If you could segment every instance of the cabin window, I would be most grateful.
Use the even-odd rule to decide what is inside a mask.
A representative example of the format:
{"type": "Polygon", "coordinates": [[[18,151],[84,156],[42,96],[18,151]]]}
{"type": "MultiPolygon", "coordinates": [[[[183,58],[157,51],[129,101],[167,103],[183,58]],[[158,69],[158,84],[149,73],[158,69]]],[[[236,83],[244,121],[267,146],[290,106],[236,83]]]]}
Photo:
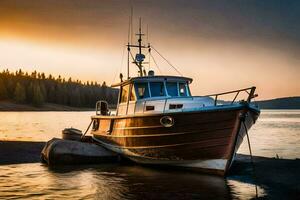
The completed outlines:
{"type": "Polygon", "coordinates": [[[166,96],[165,95],[164,83],[162,82],[150,82],[151,96],[152,97],[166,96]]]}
{"type": "Polygon", "coordinates": [[[187,94],[186,83],[179,83],[179,96],[189,96],[187,94]]]}
{"type": "Polygon", "coordinates": [[[168,95],[171,96],[178,96],[178,87],[177,82],[168,82],[166,83],[168,95]]]}
{"type": "Polygon", "coordinates": [[[135,83],[135,88],[136,94],[139,100],[140,99],[146,98],[150,97],[149,92],[148,83],[146,82],[142,83],[135,83]]]}
{"type": "Polygon", "coordinates": [[[136,97],[134,91],[134,86],[135,85],[131,84],[131,90],[130,94],[129,101],[135,101],[136,99],[136,97]]]}
{"type": "Polygon", "coordinates": [[[119,102],[123,103],[128,101],[129,89],[129,85],[126,85],[122,87],[121,96],[121,101],[119,102]]]}

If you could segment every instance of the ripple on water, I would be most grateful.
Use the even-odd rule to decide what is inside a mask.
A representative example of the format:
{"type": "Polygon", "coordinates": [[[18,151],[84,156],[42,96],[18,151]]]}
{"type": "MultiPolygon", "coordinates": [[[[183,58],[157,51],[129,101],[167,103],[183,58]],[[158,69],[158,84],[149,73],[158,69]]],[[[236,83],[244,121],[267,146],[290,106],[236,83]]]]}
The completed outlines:
{"type": "MultiPolygon", "coordinates": [[[[5,179],[0,178],[0,193],[2,198],[7,199],[21,198],[54,199],[60,198],[69,199],[159,199],[189,199],[193,198],[218,199],[231,199],[234,194],[237,198],[248,189],[253,190],[252,186],[246,187],[244,185],[241,191],[237,181],[230,181],[229,185],[222,177],[204,175],[183,171],[147,168],[134,165],[132,166],[112,165],[84,167],[61,167],[54,169],[50,169],[44,165],[36,163],[37,164],[24,164],[0,166],[0,177],[5,177],[5,179]]],[[[249,196],[253,195],[252,191],[248,191],[249,196]]]]}

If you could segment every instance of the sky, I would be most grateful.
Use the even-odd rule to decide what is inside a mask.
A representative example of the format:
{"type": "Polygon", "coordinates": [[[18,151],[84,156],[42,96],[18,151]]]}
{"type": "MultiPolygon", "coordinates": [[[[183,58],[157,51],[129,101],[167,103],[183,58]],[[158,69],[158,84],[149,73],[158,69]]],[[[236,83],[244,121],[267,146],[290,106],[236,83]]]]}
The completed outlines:
{"type": "MultiPolygon", "coordinates": [[[[193,78],[191,88],[193,95],[202,95],[253,86],[257,86],[258,99],[267,99],[291,96],[300,96],[300,1],[294,0],[217,0],[120,0],[62,0],[58,1],[50,0],[0,0],[0,70],[7,69],[14,71],[20,68],[26,71],[38,71],[75,79],[112,83],[118,81],[118,73],[126,74],[126,59],[127,55],[125,45],[128,40],[128,28],[131,5],[133,9],[133,31],[137,32],[139,16],[143,23],[142,29],[149,34],[143,38],[145,43],[149,42],[185,76],[193,78]]],[[[178,75],[173,69],[156,54],[152,52],[159,68],[151,61],[151,69],[155,70],[156,74],[165,74],[178,75]]],[[[137,75],[137,68],[132,64],[130,68],[131,76],[137,75]]]]}

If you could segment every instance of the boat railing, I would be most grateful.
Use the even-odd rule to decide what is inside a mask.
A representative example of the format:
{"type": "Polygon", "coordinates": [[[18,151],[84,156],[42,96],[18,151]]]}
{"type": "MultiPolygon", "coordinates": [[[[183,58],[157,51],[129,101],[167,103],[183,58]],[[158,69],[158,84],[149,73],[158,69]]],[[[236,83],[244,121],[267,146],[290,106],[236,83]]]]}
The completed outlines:
{"type": "Polygon", "coordinates": [[[238,96],[242,93],[247,93],[248,95],[246,102],[249,103],[250,103],[252,99],[258,96],[259,95],[255,94],[256,87],[251,87],[247,88],[236,90],[226,92],[222,93],[213,94],[202,96],[203,97],[210,97],[214,98],[214,105],[217,106],[218,102],[220,96],[222,96],[230,94],[235,94],[234,98],[230,101],[230,104],[232,104],[236,102],[238,96]]]}
{"type": "MultiPolygon", "coordinates": [[[[248,95],[246,101],[248,103],[250,103],[253,98],[257,97],[257,94],[255,94],[256,87],[251,87],[247,88],[236,90],[220,93],[213,94],[201,96],[182,97],[176,97],[160,99],[154,99],[148,100],[152,102],[155,101],[160,101],[164,100],[163,113],[165,113],[166,109],[166,105],[168,105],[168,101],[171,100],[173,100],[177,98],[193,98],[191,99],[197,98],[210,97],[214,99],[214,106],[218,106],[218,101],[223,101],[225,100],[221,100],[220,97],[223,96],[230,94],[234,94],[234,96],[232,100],[228,101],[225,101],[229,104],[234,104],[237,100],[239,95],[243,94],[241,93],[245,93],[248,95]]],[[[146,110],[144,109],[146,109],[147,99],[144,103],[143,110],[143,114],[146,110]]],[[[245,101],[244,99],[243,101],[245,101]]]]}
{"type": "MultiPolygon", "coordinates": [[[[257,94],[255,94],[256,87],[251,87],[247,88],[236,90],[226,92],[207,95],[201,96],[192,96],[178,97],[160,98],[154,99],[144,100],[140,111],[137,110],[137,102],[136,102],[130,105],[134,106],[133,110],[133,114],[136,114],[136,112],[140,112],[145,113],[152,110],[147,110],[148,101],[155,104],[153,104],[149,105],[149,107],[153,106],[153,108],[155,111],[165,113],[169,104],[170,101],[174,101],[174,99],[193,99],[193,100],[198,98],[211,97],[215,103],[211,104],[215,106],[233,104],[237,102],[239,96],[243,95],[241,94],[243,93],[247,94],[246,99],[240,100],[245,102],[250,103],[253,98],[257,97],[257,94]],[[231,94],[234,95],[232,99],[227,101],[220,99],[223,97],[221,96],[229,95],[231,94]],[[159,106],[157,105],[161,105],[161,109],[157,110],[154,107],[159,106]],[[158,102],[160,103],[155,103],[153,102],[158,102]],[[219,103],[222,102],[221,104],[219,103]]],[[[128,114],[128,106],[127,104],[126,114],[128,114]]]]}

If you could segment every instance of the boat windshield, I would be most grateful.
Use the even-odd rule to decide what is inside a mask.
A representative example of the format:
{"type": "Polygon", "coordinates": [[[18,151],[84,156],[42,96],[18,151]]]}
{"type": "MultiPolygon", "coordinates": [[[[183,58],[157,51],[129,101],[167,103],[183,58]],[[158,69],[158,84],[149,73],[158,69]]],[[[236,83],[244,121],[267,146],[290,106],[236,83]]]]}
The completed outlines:
{"type": "Polygon", "coordinates": [[[185,83],[179,83],[179,96],[188,96],[187,88],[187,84],[185,83]]]}
{"type": "Polygon", "coordinates": [[[166,83],[167,91],[169,96],[178,96],[178,87],[177,82],[168,82],[166,83]]]}
{"type": "Polygon", "coordinates": [[[150,82],[151,96],[152,97],[156,97],[165,96],[165,92],[164,83],[162,82],[150,82]]]}
{"type": "Polygon", "coordinates": [[[167,91],[169,96],[175,97],[180,96],[182,97],[189,96],[188,94],[187,83],[181,82],[177,83],[179,82],[166,82],[167,91]]]}
{"type": "Polygon", "coordinates": [[[143,82],[139,83],[135,83],[135,85],[136,95],[138,99],[141,99],[150,97],[149,91],[148,84],[147,82],[143,82]]]}
{"type": "Polygon", "coordinates": [[[189,96],[188,84],[186,82],[166,81],[168,82],[158,81],[154,81],[152,82],[136,82],[134,85],[136,95],[138,99],[142,99],[152,97],[161,97],[165,96],[178,97],[184,97],[189,96]],[[166,88],[165,90],[165,86],[166,84],[166,88]]]}

